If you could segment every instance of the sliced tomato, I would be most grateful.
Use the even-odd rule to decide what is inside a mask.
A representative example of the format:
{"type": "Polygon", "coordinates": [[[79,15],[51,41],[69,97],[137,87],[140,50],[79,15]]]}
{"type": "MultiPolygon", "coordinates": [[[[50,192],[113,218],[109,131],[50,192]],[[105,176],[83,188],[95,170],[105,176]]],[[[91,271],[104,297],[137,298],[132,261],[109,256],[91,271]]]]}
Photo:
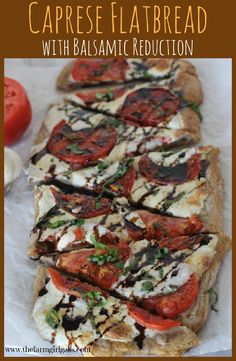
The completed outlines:
{"type": "Polygon", "coordinates": [[[106,214],[111,211],[111,207],[112,201],[109,199],[101,197],[98,201],[94,196],[85,195],[76,193],[70,194],[64,194],[57,191],[52,187],[52,191],[54,195],[56,201],[59,206],[69,212],[75,216],[80,219],[97,217],[97,216],[106,214]]]}
{"type": "Polygon", "coordinates": [[[56,125],[52,132],[47,145],[49,151],[58,158],[68,163],[70,163],[73,169],[79,169],[86,165],[91,164],[108,155],[109,153],[116,143],[117,137],[115,128],[111,126],[102,125],[95,128],[87,128],[77,131],[73,131],[69,125],[63,120],[57,125],[56,125]]]}
{"type": "Polygon", "coordinates": [[[19,139],[24,133],[28,127],[31,121],[32,113],[31,106],[26,92],[22,85],[16,81],[10,78],[5,77],[4,80],[4,144],[9,145],[13,143],[19,139]]]}
{"type": "MultiPolygon", "coordinates": [[[[76,297],[80,297],[84,295],[87,292],[96,290],[101,292],[101,290],[97,287],[95,287],[84,282],[81,282],[80,280],[70,276],[61,274],[60,272],[52,268],[49,268],[48,270],[51,277],[52,281],[56,288],[62,292],[70,295],[74,295],[76,297]]],[[[105,294],[104,292],[101,293],[105,294]]]]}
{"type": "MultiPolygon", "coordinates": [[[[145,234],[143,234],[143,237],[149,239],[156,239],[158,240],[164,237],[175,237],[185,235],[189,235],[194,234],[202,230],[203,225],[199,218],[194,215],[189,218],[177,218],[165,216],[153,213],[149,211],[143,210],[137,210],[137,212],[146,226],[145,234]]],[[[136,229],[136,233],[140,230],[136,229]]],[[[132,231],[135,232],[135,229],[132,231]]]]}
{"type": "Polygon", "coordinates": [[[82,91],[79,91],[75,93],[76,96],[83,100],[85,106],[89,106],[93,104],[94,103],[113,101],[122,96],[127,90],[127,86],[119,86],[121,87],[111,88],[102,88],[87,90],[86,92],[82,91]]]}
{"type": "Polygon", "coordinates": [[[172,293],[166,295],[160,296],[154,296],[144,300],[142,303],[142,306],[150,311],[160,314],[165,317],[171,317],[169,318],[175,317],[189,308],[194,302],[198,294],[199,287],[198,286],[198,280],[195,274],[192,274],[188,281],[176,291],[172,293]]]}
{"type": "Polygon", "coordinates": [[[95,282],[99,286],[107,289],[111,289],[113,284],[117,282],[122,271],[123,270],[120,266],[125,263],[130,256],[131,251],[128,246],[123,246],[118,248],[110,247],[108,251],[107,249],[89,249],[77,251],[60,255],[57,262],[57,267],[67,272],[77,275],[82,275],[89,281],[95,282]],[[107,263],[103,265],[98,265],[97,263],[89,261],[89,256],[100,256],[108,254],[109,250],[118,250],[119,258],[119,267],[117,267],[117,263],[107,263]]]}
{"type": "Polygon", "coordinates": [[[187,235],[189,236],[180,236],[172,238],[164,238],[159,241],[158,242],[159,247],[163,248],[166,247],[171,251],[176,251],[186,249],[191,249],[195,244],[199,244],[204,239],[204,235],[195,235],[191,236],[187,235]]]}
{"type": "Polygon", "coordinates": [[[188,180],[192,180],[198,177],[201,170],[200,154],[195,154],[189,159],[184,163],[180,163],[174,166],[169,167],[160,165],[156,165],[149,157],[146,153],[141,158],[139,162],[139,168],[140,172],[144,177],[150,181],[154,181],[164,185],[169,183],[174,184],[178,184],[188,180]]]}
{"type": "Polygon", "coordinates": [[[131,303],[127,303],[127,305],[128,311],[130,316],[135,319],[135,321],[144,327],[147,328],[159,331],[164,331],[174,327],[180,326],[180,322],[174,320],[168,319],[166,319],[159,315],[155,315],[149,312],[148,311],[136,306],[136,305],[131,303]]]}
{"type": "Polygon", "coordinates": [[[91,84],[103,82],[121,82],[125,80],[125,75],[128,68],[128,64],[126,59],[116,58],[90,58],[86,59],[80,58],[82,59],[77,59],[74,63],[72,67],[71,72],[73,79],[79,82],[86,84],[91,84]]]}
{"type": "Polygon", "coordinates": [[[83,240],[84,238],[84,230],[83,232],[82,228],[78,227],[74,232],[77,240],[83,240]]]}
{"type": "Polygon", "coordinates": [[[119,111],[119,114],[128,122],[135,125],[142,126],[155,126],[177,112],[180,102],[178,98],[168,90],[161,88],[147,89],[149,88],[142,88],[138,90],[131,93],[127,96],[123,105],[119,111]]]}

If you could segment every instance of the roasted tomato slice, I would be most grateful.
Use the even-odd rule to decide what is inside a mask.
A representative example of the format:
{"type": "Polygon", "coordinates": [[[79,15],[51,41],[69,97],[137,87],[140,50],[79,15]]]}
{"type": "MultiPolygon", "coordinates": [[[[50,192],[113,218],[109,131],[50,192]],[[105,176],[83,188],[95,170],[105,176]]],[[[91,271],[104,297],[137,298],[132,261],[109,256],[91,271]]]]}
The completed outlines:
{"type": "Polygon", "coordinates": [[[117,282],[121,273],[123,269],[122,265],[123,266],[128,258],[130,257],[131,251],[129,247],[125,245],[121,247],[114,247],[107,249],[89,249],[77,251],[60,255],[57,262],[57,266],[58,268],[75,275],[82,275],[89,281],[96,282],[96,284],[102,287],[107,289],[111,289],[113,284],[117,282]],[[113,262],[111,262],[114,255],[113,262]],[[110,262],[108,257],[110,257],[110,262]]]}
{"type": "Polygon", "coordinates": [[[87,128],[77,131],[73,131],[71,127],[63,120],[53,129],[47,145],[49,151],[58,158],[68,163],[70,163],[73,169],[79,169],[86,165],[95,163],[101,158],[107,156],[116,143],[117,137],[115,128],[111,126],[102,125],[95,128],[87,128]]]}
{"type": "Polygon", "coordinates": [[[97,103],[107,101],[105,102],[113,101],[120,97],[126,92],[127,88],[127,86],[119,86],[121,87],[111,88],[103,88],[87,90],[86,92],[80,91],[76,92],[75,95],[82,99],[85,105],[89,106],[94,103],[97,103]]]}
{"type": "Polygon", "coordinates": [[[92,84],[102,82],[120,82],[125,80],[125,73],[128,68],[128,64],[126,59],[114,58],[91,58],[85,59],[81,58],[76,60],[73,65],[71,72],[73,79],[79,82],[87,84],[92,84]]]}
{"type": "MultiPolygon", "coordinates": [[[[202,230],[202,223],[198,217],[194,215],[189,218],[177,218],[165,216],[153,213],[149,211],[143,210],[137,210],[137,212],[146,226],[145,234],[142,233],[143,237],[149,239],[160,239],[164,237],[175,237],[185,235],[190,235],[198,232],[202,230]]],[[[134,236],[140,234],[140,229],[136,227],[132,227],[132,223],[126,223],[127,229],[132,239],[141,239],[134,236]]]]}
{"type": "Polygon", "coordinates": [[[112,200],[105,198],[100,198],[98,202],[94,196],[85,195],[76,193],[70,194],[63,194],[59,192],[52,188],[53,193],[56,201],[59,206],[72,214],[78,218],[90,218],[95,217],[109,213],[111,210],[111,206],[112,200]]]}
{"type": "MultiPolygon", "coordinates": [[[[84,296],[84,293],[87,292],[95,291],[96,290],[100,292],[101,291],[99,288],[80,281],[80,280],[70,276],[61,274],[60,272],[52,268],[49,268],[48,270],[51,277],[52,281],[56,288],[62,292],[63,292],[70,295],[74,295],[75,297],[79,297],[84,296]]],[[[104,291],[103,294],[107,294],[104,291]]]]}
{"type": "Polygon", "coordinates": [[[148,311],[136,306],[135,304],[129,303],[127,305],[130,316],[135,319],[135,321],[144,327],[155,330],[159,331],[163,331],[180,325],[180,322],[174,320],[168,319],[166,319],[159,315],[155,315],[149,312],[148,311]]]}
{"type": "Polygon", "coordinates": [[[158,242],[159,247],[163,248],[165,247],[174,252],[175,251],[186,249],[191,249],[195,244],[199,244],[203,241],[204,242],[205,235],[195,235],[191,236],[187,235],[189,236],[180,236],[172,238],[164,238],[159,241],[158,242]]]}
{"type": "Polygon", "coordinates": [[[200,174],[201,168],[200,154],[195,154],[189,159],[184,163],[180,163],[174,166],[170,167],[163,166],[161,165],[157,165],[151,160],[147,154],[146,154],[141,157],[139,164],[139,168],[140,172],[148,181],[155,182],[162,184],[166,184],[170,183],[174,184],[178,184],[188,180],[192,180],[198,177],[198,176],[200,174]]]}
{"type": "Polygon", "coordinates": [[[165,120],[170,116],[176,113],[178,109],[180,102],[178,98],[168,90],[161,88],[150,89],[142,88],[138,90],[131,93],[127,96],[123,105],[119,112],[122,117],[127,121],[140,126],[154,126],[165,120]]]}
{"type": "Polygon", "coordinates": [[[196,275],[192,274],[188,281],[176,291],[172,293],[166,295],[160,296],[154,296],[144,300],[142,303],[143,307],[153,312],[160,314],[165,317],[170,317],[170,318],[174,317],[188,309],[192,305],[196,298],[198,294],[198,281],[196,275]]]}

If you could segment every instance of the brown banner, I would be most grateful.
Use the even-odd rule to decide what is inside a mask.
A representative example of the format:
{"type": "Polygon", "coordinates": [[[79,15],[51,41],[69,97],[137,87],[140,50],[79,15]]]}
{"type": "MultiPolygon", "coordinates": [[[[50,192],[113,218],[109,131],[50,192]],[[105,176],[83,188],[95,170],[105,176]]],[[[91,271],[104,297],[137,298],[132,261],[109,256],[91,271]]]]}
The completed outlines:
{"type": "Polygon", "coordinates": [[[229,1],[224,2],[204,0],[183,1],[176,3],[170,0],[163,1],[143,0],[81,0],[77,1],[67,0],[21,0],[19,1],[5,1],[2,7],[1,34],[5,36],[1,46],[1,55],[6,57],[61,57],[92,56],[105,57],[118,56],[122,57],[127,56],[161,56],[170,57],[174,56],[213,57],[231,57],[233,45],[230,36],[234,22],[234,13],[233,8],[229,1]]]}

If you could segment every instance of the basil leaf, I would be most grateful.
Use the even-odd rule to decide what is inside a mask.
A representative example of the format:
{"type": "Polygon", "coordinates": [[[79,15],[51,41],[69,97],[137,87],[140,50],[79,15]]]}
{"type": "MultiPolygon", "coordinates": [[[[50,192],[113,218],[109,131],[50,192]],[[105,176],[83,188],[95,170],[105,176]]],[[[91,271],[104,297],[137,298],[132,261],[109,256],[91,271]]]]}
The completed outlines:
{"type": "Polygon", "coordinates": [[[143,283],[142,286],[141,291],[146,292],[150,292],[154,290],[154,287],[152,282],[151,281],[147,281],[143,283]]]}
{"type": "Polygon", "coordinates": [[[194,103],[189,103],[187,106],[191,108],[192,110],[196,112],[199,117],[200,121],[204,120],[203,119],[203,117],[198,104],[194,103]]]}
{"type": "Polygon", "coordinates": [[[160,259],[162,259],[169,253],[169,249],[165,247],[164,248],[160,248],[157,250],[157,254],[156,254],[155,258],[160,259]]]}
{"type": "Polygon", "coordinates": [[[108,166],[105,162],[99,161],[98,166],[99,171],[101,171],[107,168],[108,166]]]}
{"type": "Polygon", "coordinates": [[[119,262],[114,263],[114,266],[119,269],[123,269],[124,265],[123,263],[118,261],[119,262]]]}
{"type": "Polygon", "coordinates": [[[96,290],[94,290],[86,293],[87,303],[88,301],[89,307],[101,306],[105,305],[107,301],[106,300],[102,293],[96,290]]]}
{"type": "Polygon", "coordinates": [[[113,100],[114,96],[112,92],[110,91],[105,92],[107,93],[96,93],[96,95],[95,93],[96,99],[101,100],[106,100],[108,101],[113,100]]]}
{"type": "Polygon", "coordinates": [[[68,221],[63,220],[60,220],[56,221],[52,223],[48,223],[47,226],[47,227],[51,229],[55,229],[60,227],[68,223],[68,221]]]}
{"type": "Polygon", "coordinates": [[[101,203],[97,198],[95,201],[95,209],[97,209],[101,208],[101,203]]]}
{"type": "Polygon", "coordinates": [[[216,307],[214,306],[216,306],[218,302],[218,298],[219,298],[217,293],[215,289],[212,288],[207,291],[210,295],[210,297],[211,295],[213,299],[214,297],[214,299],[211,305],[211,310],[216,311],[214,312],[218,312],[218,308],[217,310],[216,307]]]}
{"type": "Polygon", "coordinates": [[[143,74],[144,79],[152,79],[152,75],[149,73],[147,72],[149,71],[145,71],[143,74]]]}
{"type": "Polygon", "coordinates": [[[106,180],[103,185],[103,188],[105,188],[109,185],[113,183],[117,180],[124,176],[127,172],[128,170],[132,163],[133,165],[134,160],[129,158],[124,162],[125,163],[120,165],[116,173],[111,177],[106,180]]]}
{"type": "Polygon", "coordinates": [[[115,249],[111,250],[109,250],[109,252],[105,254],[92,255],[88,257],[88,260],[91,262],[96,263],[100,266],[105,264],[108,263],[113,263],[118,261],[119,259],[119,255],[117,250],[115,249]]]}
{"type": "Polygon", "coordinates": [[[163,268],[161,268],[157,271],[159,272],[159,277],[162,279],[164,276],[164,272],[163,268]]]}
{"type": "Polygon", "coordinates": [[[74,225],[78,227],[79,227],[84,224],[85,221],[82,219],[75,219],[71,221],[70,224],[71,226],[75,226],[74,225]]]}
{"type": "Polygon", "coordinates": [[[67,149],[73,153],[78,154],[87,154],[88,152],[88,150],[86,149],[80,149],[77,143],[71,143],[73,144],[69,144],[66,149],[67,149]]]}
{"type": "Polygon", "coordinates": [[[90,239],[93,244],[95,248],[100,249],[109,249],[109,247],[102,243],[97,241],[93,233],[90,237],[90,239]]]}
{"type": "Polygon", "coordinates": [[[178,290],[178,286],[174,285],[169,285],[169,288],[173,291],[174,291],[178,290]]]}
{"type": "Polygon", "coordinates": [[[57,329],[61,321],[61,318],[58,312],[53,308],[46,314],[46,320],[50,327],[55,330],[57,329]]]}
{"type": "Polygon", "coordinates": [[[109,126],[119,127],[121,123],[119,119],[113,118],[109,118],[106,120],[106,124],[111,125],[109,126]]]}
{"type": "Polygon", "coordinates": [[[166,199],[166,201],[164,203],[163,207],[164,209],[168,208],[174,203],[180,200],[185,194],[185,192],[182,192],[180,193],[176,196],[175,197],[170,199],[166,199]]]}

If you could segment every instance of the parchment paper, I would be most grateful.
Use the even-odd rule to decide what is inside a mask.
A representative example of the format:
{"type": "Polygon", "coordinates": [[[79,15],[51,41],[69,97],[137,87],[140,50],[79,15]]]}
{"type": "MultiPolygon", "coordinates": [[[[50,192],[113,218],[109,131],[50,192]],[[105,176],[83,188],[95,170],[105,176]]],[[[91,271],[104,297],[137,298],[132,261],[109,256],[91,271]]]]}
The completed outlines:
{"type": "MultiPolygon", "coordinates": [[[[4,352],[6,356],[58,356],[58,353],[52,353],[52,349],[47,352],[40,352],[36,349],[29,352],[24,352],[23,347],[33,348],[40,347],[51,348],[50,344],[40,338],[31,318],[33,286],[35,275],[36,263],[27,258],[28,236],[34,220],[34,199],[32,190],[27,184],[26,176],[22,174],[11,191],[5,198],[5,347],[13,349],[4,352]]],[[[231,59],[191,59],[198,71],[204,90],[204,103],[201,108],[204,118],[202,125],[202,144],[219,146],[221,150],[221,167],[225,183],[224,208],[225,232],[231,235],[231,181],[232,177],[231,168],[231,59]]],[[[5,59],[5,75],[14,78],[22,83],[27,91],[33,108],[33,119],[31,125],[23,137],[12,148],[19,153],[25,162],[27,161],[34,138],[37,133],[49,104],[62,99],[63,94],[55,90],[55,79],[62,66],[70,60],[67,59],[5,59]]],[[[202,355],[231,349],[231,254],[228,253],[223,263],[217,279],[216,286],[219,295],[218,312],[210,311],[208,319],[203,329],[199,335],[202,340],[202,344],[188,352],[188,355],[202,355]]],[[[68,355],[75,356],[74,352],[68,355]]]]}

